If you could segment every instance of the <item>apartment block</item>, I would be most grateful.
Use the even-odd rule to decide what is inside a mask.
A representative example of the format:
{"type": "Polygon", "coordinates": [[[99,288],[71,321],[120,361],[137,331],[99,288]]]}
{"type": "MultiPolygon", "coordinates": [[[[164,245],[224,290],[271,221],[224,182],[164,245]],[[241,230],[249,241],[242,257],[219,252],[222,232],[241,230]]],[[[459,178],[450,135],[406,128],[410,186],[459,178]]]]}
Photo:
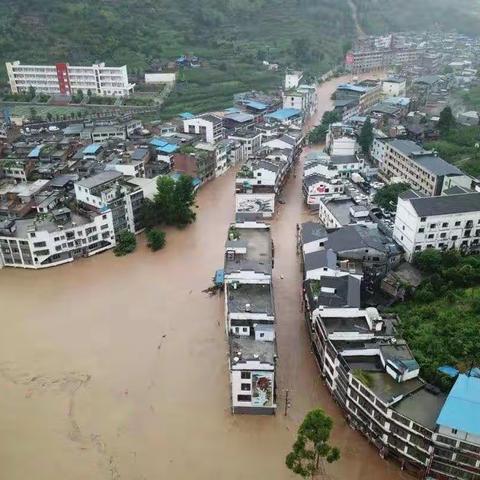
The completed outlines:
{"type": "Polygon", "coordinates": [[[0,266],[16,267],[31,269],[38,269],[55,266],[70,262],[80,257],[91,256],[114,247],[116,244],[112,211],[106,210],[101,213],[80,214],[63,207],[33,218],[0,221],[0,266]]]}
{"type": "Polygon", "coordinates": [[[203,141],[209,143],[215,143],[223,139],[224,135],[224,129],[222,119],[216,115],[210,114],[205,114],[203,115],[183,120],[183,129],[184,133],[200,135],[203,141]]]}
{"type": "Polygon", "coordinates": [[[411,261],[415,253],[430,248],[443,250],[455,248],[467,252],[480,252],[480,192],[462,192],[439,196],[429,197],[410,190],[401,194],[398,200],[393,236],[397,243],[404,248],[406,260],[411,261]]]}
{"type": "Polygon", "coordinates": [[[459,169],[437,156],[432,152],[424,150],[421,146],[409,140],[393,139],[376,139],[374,148],[376,157],[379,163],[379,174],[387,183],[406,182],[414,189],[425,195],[439,195],[446,190],[454,186],[470,188],[473,179],[459,169]],[[383,143],[384,147],[380,148],[379,143],[383,143]]]}
{"type": "Polygon", "coordinates": [[[72,95],[81,91],[86,95],[89,90],[95,95],[108,96],[127,96],[133,89],[135,85],[128,82],[127,67],[107,67],[104,62],[90,66],[72,66],[67,63],[58,63],[54,65],[23,65],[18,61],[6,63],[6,68],[12,93],[26,92],[31,86],[38,92],[50,94],[72,95]]]}
{"type": "Polygon", "coordinates": [[[225,327],[229,342],[229,361],[231,392],[231,406],[233,414],[274,414],[276,409],[276,386],[275,381],[276,359],[275,316],[272,279],[273,257],[273,247],[269,225],[253,221],[230,225],[225,246],[224,281],[225,299],[225,327]]]}
{"type": "Polygon", "coordinates": [[[124,178],[122,173],[112,170],[107,170],[96,175],[80,180],[74,184],[75,194],[76,200],[82,205],[92,210],[101,212],[105,209],[110,209],[112,212],[114,231],[116,236],[122,231],[127,230],[133,233],[137,233],[142,229],[141,216],[141,211],[144,197],[143,190],[137,185],[128,181],[128,178],[124,178]]]}
{"type": "Polygon", "coordinates": [[[329,390],[343,410],[350,425],[364,434],[379,451],[383,458],[388,457],[400,463],[402,467],[417,478],[429,478],[437,480],[476,479],[479,473],[480,432],[477,419],[480,378],[463,374],[459,375],[452,390],[446,395],[433,386],[425,383],[419,376],[419,366],[405,341],[397,336],[395,317],[381,316],[375,308],[328,308],[320,306],[311,312],[309,329],[316,359],[329,390]]]}

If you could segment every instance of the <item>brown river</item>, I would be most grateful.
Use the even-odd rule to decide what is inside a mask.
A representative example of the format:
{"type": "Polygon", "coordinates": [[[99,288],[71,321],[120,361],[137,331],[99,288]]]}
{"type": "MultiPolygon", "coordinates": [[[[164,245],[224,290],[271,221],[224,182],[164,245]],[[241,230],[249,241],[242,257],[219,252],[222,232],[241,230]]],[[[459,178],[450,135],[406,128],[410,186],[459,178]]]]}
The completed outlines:
{"type": "MultiPolygon", "coordinates": [[[[234,215],[234,171],[208,184],[198,193],[198,222],[184,230],[168,230],[167,248],[154,254],[147,249],[142,238],[135,254],[119,259],[109,252],[65,266],[35,272],[10,269],[0,270],[0,480],[45,480],[272,479],[278,480],[295,478],[284,466],[284,458],[294,440],[296,429],[307,411],[321,405],[335,421],[332,442],[340,448],[342,457],[335,465],[328,465],[326,478],[338,480],[399,480],[405,477],[396,466],[382,460],[363,436],[349,428],[321,381],[310,349],[300,307],[301,275],[295,249],[296,224],[308,218],[302,205],[300,165],[296,176],[292,175],[283,195],[287,203],[281,206],[273,225],[276,258],[274,281],[279,355],[278,412],[275,417],[231,416],[229,405],[229,382],[222,296],[209,297],[201,291],[210,286],[214,271],[222,265],[226,230],[234,215]],[[283,414],[285,389],[290,391],[291,407],[286,418],[283,414]]],[[[340,78],[319,87],[319,115],[330,105],[330,96],[340,78]]]]}

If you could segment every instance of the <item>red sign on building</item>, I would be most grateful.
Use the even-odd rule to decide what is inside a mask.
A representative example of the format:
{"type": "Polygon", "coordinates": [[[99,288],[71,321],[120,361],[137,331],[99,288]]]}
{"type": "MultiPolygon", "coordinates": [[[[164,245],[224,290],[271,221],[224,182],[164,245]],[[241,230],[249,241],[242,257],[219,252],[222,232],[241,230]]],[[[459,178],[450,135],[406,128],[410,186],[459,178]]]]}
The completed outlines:
{"type": "Polygon", "coordinates": [[[69,77],[68,72],[68,65],[64,63],[57,63],[56,66],[57,77],[60,93],[64,95],[71,95],[71,89],[69,77]]]}

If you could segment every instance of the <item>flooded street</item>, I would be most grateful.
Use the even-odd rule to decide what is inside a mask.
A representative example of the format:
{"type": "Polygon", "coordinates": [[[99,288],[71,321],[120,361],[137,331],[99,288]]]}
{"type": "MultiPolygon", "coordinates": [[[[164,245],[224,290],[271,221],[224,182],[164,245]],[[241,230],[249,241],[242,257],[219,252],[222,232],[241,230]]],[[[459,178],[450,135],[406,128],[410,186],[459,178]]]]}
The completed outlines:
{"type": "MultiPolygon", "coordinates": [[[[320,405],[335,419],[333,442],[341,449],[342,459],[326,469],[331,480],[397,480],[405,478],[396,466],[381,459],[366,439],[349,428],[320,379],[308,341],[301,309],[301,275],[295,249],[296,224],[308,218],[301,195],[301,165],[297,165],[297,176],[292,175],[283,195],[287,205],[281,205],[272,227],[275,246],[274,291],[278,325],[278,412],[275,417],[231,416],[226,342],[222,296],[209,297],[201,291],[210,286],[214,270],[223,266],[223,251],[227,227],[234,217],[234,171],[206,185],[198,195],[198,221],[184,230],[168,230],[166,249],[152,254],[141,239],[136,253],[119,259],[110,252],[68,265],[38,272],[9,269],[0,269],[0,479],[70,480],[245,479],[294,479],[283,463],[294,439],[296,430],[306,412],[320,405]],[[292,404],[287,417],[283,415],[285,389],[289,389],[292,404]]],[[[318,118],[328,106],[336,84],[347,79],[335,79],[320,86],[318,118]]]]}

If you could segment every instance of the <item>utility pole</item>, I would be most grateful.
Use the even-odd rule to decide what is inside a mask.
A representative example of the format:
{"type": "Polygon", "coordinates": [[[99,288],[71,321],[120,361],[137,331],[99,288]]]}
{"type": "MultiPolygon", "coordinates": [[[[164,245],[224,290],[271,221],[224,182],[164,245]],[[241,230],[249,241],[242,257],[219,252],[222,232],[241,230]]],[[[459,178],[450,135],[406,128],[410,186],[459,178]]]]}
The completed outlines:
{"type": "Polygon", "coordinates": [[[289,391],[290,390],[286,389],[285,402],[284,416],[287,416],[288,410],[289,407],[291,406],[289,400],[289,391]]]}

